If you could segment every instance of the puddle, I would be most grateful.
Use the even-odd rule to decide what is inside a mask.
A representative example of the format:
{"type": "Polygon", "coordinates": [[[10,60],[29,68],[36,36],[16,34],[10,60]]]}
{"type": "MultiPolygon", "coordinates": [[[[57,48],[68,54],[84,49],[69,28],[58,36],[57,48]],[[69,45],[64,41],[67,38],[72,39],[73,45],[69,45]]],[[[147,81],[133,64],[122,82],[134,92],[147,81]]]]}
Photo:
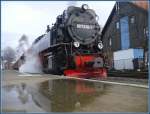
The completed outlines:
{"type": "Polygon", "coordinates": [[[108,84],[96,82],[81,81],[72,79],[59,79],[55,80],[51,80],[40,83],[35,84],[27,85],[23,83],[17,85],[3,86],[2,89],[2,108],[3,112],[147,112],[148,110],[148,89],[132,87],[117,85],[108,84]]]}

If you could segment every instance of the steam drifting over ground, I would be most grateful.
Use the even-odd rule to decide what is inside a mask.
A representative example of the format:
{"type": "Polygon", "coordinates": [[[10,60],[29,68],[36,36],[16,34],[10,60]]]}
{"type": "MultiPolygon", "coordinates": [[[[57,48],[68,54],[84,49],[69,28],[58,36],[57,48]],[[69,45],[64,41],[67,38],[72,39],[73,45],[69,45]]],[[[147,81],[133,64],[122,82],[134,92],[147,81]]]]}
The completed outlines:
{"type": "Polygon", "coordinates": [[[24,64],[21,65],[19,69],[19,72],[26,73],[42,73],[42,68],[38,54],[33,47],[29,48],[30,46],[29,47],[28,37],[26,35],[22,35],[22,36],[19,40],[19,44],[17,48],[17,53],[16,60],[18,60],[24,53],[25,59],[25,60],[24,64]]]}
{"type": "Polygon", "coordinates": [[[38,56],[34,51],[35,50],[31,50],[31,51],[26,53],[25,56],[25,63],[22,65],[21,66],[19,69],[19,72],[26,73],[42,73],[42,68],[40,60],[38,56]]]}

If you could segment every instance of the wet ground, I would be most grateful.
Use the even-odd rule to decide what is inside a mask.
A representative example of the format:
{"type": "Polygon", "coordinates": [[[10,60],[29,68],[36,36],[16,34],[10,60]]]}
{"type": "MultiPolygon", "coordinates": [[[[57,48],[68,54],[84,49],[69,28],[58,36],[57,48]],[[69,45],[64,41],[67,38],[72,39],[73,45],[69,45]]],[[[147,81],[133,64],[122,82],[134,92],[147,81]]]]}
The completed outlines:
{"type": "Polygon", "coordinates": [[[36,74],[32,75],[22,74],[15,71],[4,71],[2,79],[3,80],[2,87],[2,108],[3,112],[148,112],[148,89],[144,87],[138,87],[121,85],[102,82],[90,81],[64,78],[63,76],[45,75],[36,74]]]}

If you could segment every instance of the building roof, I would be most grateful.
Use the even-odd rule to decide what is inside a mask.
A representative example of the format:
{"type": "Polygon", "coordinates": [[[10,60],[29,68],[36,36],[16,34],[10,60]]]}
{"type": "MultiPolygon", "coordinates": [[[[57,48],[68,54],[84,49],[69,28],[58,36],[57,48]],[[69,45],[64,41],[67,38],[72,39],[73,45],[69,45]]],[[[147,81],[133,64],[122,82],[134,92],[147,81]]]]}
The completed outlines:
{"type": "Polygon", "coordinates": [[[145,1],[132,1],[132,3],[138,7],[139,7],[145,10],[148,10],[148,1],[147,0],[145,1]]]}
{"type": "Polygon", "coordinates": [[[115,11],[116,7],[116,4],[115,4],[107,20],[104,26],[101,34],[103,35],[107,27],[110,23],[113,17],[113,14],[114,16],[116,9],[115,11]]]}

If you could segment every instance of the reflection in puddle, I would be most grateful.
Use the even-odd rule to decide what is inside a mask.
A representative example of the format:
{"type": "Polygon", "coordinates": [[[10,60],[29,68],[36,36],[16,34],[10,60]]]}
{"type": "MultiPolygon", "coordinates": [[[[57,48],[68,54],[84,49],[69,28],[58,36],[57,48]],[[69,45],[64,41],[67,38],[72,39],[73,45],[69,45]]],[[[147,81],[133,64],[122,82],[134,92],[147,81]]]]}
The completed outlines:
{"type": "Polygon", "coordinates": [[[104,84],[100,83],[85,82],[81,81],[69,80],[55,80],[53,81],[48,81],[40,84],[39,87],[39,93],[40,93],[45,96],[49,99],[51,100],[51,110],[48,109],[50,108],[44,108],[48,111],[61,111],[59,112],[66,111],[72,111],[77,107],[83,106],[92,101],[93,101],[94,97],[98,96],[101,92],[101,95],[104,89],[104,84]]]}
{"type": "Polygon", "coordinates": [[[20,84],[21,85],[6,86],[2,88],[3,98],[3,110],[6,111],[12,110],[17,111],[25,111],[30,112],[28,111],[35,112],[45,112],[43,111],[50,112],[59,112],[73,111],[74,109],[91,102],[94,98],[94,97],[98,96],[98,94],[103,92],[104,84],[88,82],[79,81],[71,80],[64,80],[60,79],[62,80],[52,80],[41,83],[36,85],[28,86],[24,83],[20,84]]]}
{"type": "Polygon", "coordinates": [[[25,111],[32,112],[45,112],[44,110],[35,105],[35,104],[32,98],[32,95],[28,93],[26,86],[26,84],[22,84],[20,85],[6,86],[3,88],[2,89],[2,106],[4,111],[9,112],[27,112],[25,111]]]}
{"type": "Polygon", "coordinates": [[[119,112],[120,111],[124,111],[125,110],[130,111],[132,107],[134,111],[146,111],[147,109],[147,102],[144,100],[147,100],[147,93],[146,95],[147,90],[140,90],[136,88],[131,87],[114,86],[107,84],[96,82],[92,82],[67,79],[58,79],[56,80],[51,80],[36,84],[31,85],[27,85],[23,83],[19,85],[4,86],[2,89],[2,108],[4,112],[10,112],[8,111],[19,112],[17,111],[24,112],[62,112],[83,111],[88,111],[92,110],[97,111],[116,111],[120,108],[119,112]],[[130,103],[134,102],[133,103],[143,100],[143,103],[140,104],[145,108],[139,109],[140,105],[136,105],[130,103]],[[118,105],[118,109],[115,108],[114,105],[118,105]],[[118,97],[118,96],[122,96],[123,97],[118,97]],[[130,105],[132,106],[127,106],[130,105]],[[126,106],[125,108],[123,107],[126,106]],[[82,109],[84,108],[85,110],[82,109]]]}

